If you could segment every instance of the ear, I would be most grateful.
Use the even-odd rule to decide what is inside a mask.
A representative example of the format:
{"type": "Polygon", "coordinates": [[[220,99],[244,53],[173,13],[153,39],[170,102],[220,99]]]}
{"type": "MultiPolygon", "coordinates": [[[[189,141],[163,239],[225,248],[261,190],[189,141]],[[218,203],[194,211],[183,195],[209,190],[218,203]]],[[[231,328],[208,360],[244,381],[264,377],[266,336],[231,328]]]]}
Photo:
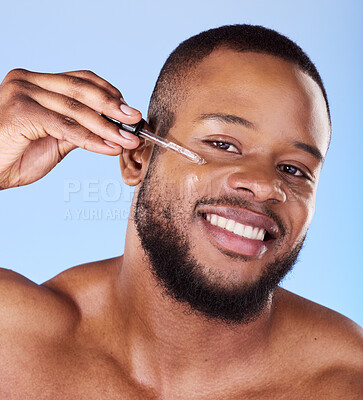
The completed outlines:
{"type": "Polygon", "coordinates": [[[135,186],[139,184],[143,179],[146,174],[153,148],[152,144],[141,139],[140,144],[136,149],[126,149],[124,148],[120,157],[120,165],[123,181],[129,186],[135,186]]]}

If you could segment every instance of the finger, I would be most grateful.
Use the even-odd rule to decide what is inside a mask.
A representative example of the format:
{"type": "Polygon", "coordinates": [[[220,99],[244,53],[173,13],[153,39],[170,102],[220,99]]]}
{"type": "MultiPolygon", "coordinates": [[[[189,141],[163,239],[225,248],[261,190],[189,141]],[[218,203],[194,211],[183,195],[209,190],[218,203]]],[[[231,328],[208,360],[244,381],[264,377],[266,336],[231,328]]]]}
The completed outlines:
{"type": "Polygon", "coordinates": [[[22,106],[27,109],[28,114],[24,113],[23,118],[21,122],[23,126],[32,126],[32,131],[23,130],[22,134],[32,141],[44,136],[49,135],[59,140],[67,142],[75,146],[97,153],[109,155],[119,155],[122,151],[122,147],[115,143],[106,141],[78,123],[77,121],[67,116],[55,112],[42,106],[33,99],[28,98],[26,104],[22,106]],[[27,121],[27,115],[31,115],[31,120],[27,121]]]}
{"type": "Polygon", "coordinates": [[[105,89],[107,91],[114,97],[117,99],[123,98],[123,97],[120,91],[106,80],[98,76],[98,75],[91,71],[81,70],[77,71],[75,71],[65,72],[61,74],[66,75],[78,77],[93,83],[101,88],[105,89]]]}
{"type": "Polygon", "coordinates": [[[104,140],[110,141],[128,149],[133,149],[139,146],[139,138],[134,135],[128,135],[124,132],[119,130],[117,126],[108,121],[93,110],[87,106],[74,99],[72,99],[61,94],[50,92],[28,82],[24,86],[23,90],[27,92],[28,96],[35,100],[38,104],[59,114],[67,116],[76,121],[82,126],[86,128],[90,131],[99,136],[104,140]]]}
{"type": "Polygon", "coordinates": [[[77,148],[77,146],[73,144],[63,140],[58,140],[58,150],[60,158],[62,159],[70,152],[76,148],[77,148]]]}
{"type": "Polygon", "coordinates": [[[110,116],[125,123],[131,124],[136,123],[141,120],[142,116],[138,110],[125,106],[124,100],[120,98],[116,98],[106,90],[82,78],[70,75],[60,74],[54,74],[38,73],[22,70],[16,70],[12,75],[13,79],[30,82],[48,91],[58,93],[77,100],[100,113],[110,116]]]}

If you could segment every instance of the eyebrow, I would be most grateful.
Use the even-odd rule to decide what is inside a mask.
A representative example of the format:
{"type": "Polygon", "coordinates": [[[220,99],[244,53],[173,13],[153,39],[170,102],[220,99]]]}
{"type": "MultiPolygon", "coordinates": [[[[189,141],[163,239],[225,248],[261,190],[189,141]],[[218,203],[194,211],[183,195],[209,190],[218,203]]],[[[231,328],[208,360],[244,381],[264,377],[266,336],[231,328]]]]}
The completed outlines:
{"type": "MultiPolygon", "coordinates": [[[[251,122],[241,117],[235,115],[218,113],[208,113],[204,114],[201,114],[195,121],[210,120],[214,120],[225,123],[229,123],[241,125],[251,129],[255,129],[255,125],[251,122]]],[[[323,161],[324,157],[317,147],[308,144],[300,141],[295,141],[293,144],[295,148],[300,149],[312,155],[319,161],[323,161]]]]}
{"type": "Polygon", "coordinates": [[[253,123],[241,117],[235,115],[216,113],[208,113],[206,114],[201,114],[196,120],[196,121],[205,120],[214,120],[225,123],[229,123],[241,125],[248,128],[252,129],[256,129],[253,123]]]}
{"type": "Polygon", "coordinates": [[[319,161],[323,161],[324,158],[320,151],[319,151],[317,147],[301,142],[298,141],[293,143],[294,147],[295,147],[304,151],[312,155],[319,161]]]}

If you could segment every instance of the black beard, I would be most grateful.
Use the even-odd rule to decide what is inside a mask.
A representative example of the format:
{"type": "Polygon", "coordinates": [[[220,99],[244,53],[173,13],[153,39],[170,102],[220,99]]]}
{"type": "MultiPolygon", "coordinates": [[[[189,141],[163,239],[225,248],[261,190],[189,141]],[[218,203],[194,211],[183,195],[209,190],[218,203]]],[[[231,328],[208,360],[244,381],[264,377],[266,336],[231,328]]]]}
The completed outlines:
{"type": "MultiPolygon", "coordinates": [[[[150,168],[139,191],[134,214],[134,222],[143,248],[149,259],[152,273],[165,294],[176,301],[185,304],[185,313],[196,313],[209,320],[215,320],[230,325],[240,325],[252,322],[260,315],[272,297],[277,286],[292,268],[296,261],[303,244],[304,238],[289,252],[267,264],[258,280],[252,283],[237,284],[227,281],[225,277],[198,263],[191,253],[191,246],[184,229],[186,216],[177,202],[173,203],[173,199],[163,199],[160,194],[162,187],[155,177],[154,168],[150,168]],[[201,271],[208,271],[208,276],[201,271]]],[[[240,206],[245,206],[245,201],[234,198],[228,202],[235,204],[239,202],[240,206]]],[[[281,221],[277,220],[278,224],[281,228],[281,221]]],[[[222,203],[219,198],[216,203],[222,203]]],[[[270,217],[274,214],[270,212],[270,217]]]]}

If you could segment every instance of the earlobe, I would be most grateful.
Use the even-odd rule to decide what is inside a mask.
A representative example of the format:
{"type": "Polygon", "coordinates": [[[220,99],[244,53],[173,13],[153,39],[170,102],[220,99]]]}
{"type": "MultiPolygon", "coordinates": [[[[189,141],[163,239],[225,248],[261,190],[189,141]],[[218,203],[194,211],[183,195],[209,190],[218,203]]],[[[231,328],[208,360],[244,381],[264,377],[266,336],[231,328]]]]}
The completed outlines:
{"type": "Polygon", "coordinates": [[[150,159],[152,153],[153,145],[144,141],[141,141],[139,146],[135,149],[124,149],[120,157],[120,165],[123,181],[129,186],[135,186],[139,184],[145,176],[148,166],[150,159]]]}

